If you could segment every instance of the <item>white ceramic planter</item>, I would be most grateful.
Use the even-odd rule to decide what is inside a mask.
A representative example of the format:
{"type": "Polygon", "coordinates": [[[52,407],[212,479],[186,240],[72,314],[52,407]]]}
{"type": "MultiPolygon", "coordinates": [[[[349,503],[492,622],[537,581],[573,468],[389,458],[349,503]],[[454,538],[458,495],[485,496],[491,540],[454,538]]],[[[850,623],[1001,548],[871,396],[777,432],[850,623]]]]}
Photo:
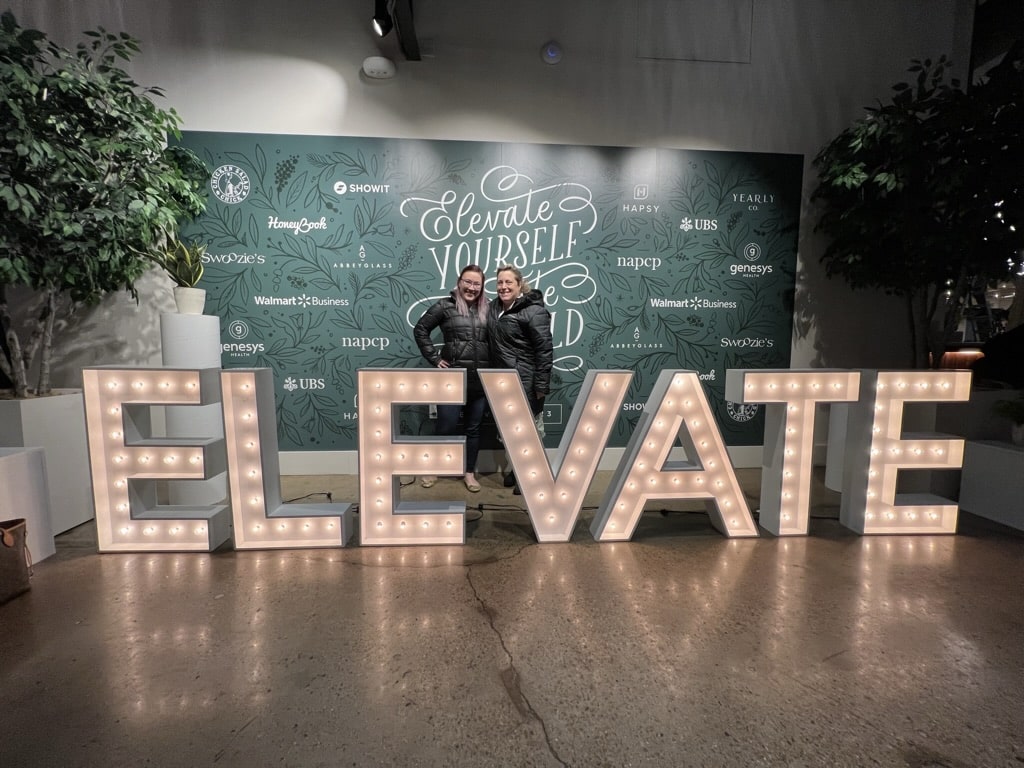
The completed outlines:
{"type": "Polygon", "coordinates": [[[6,520],[22,518],[26,520],[26,542],[33,562],[37,563],[55,554],[54,537],[51,528],[50,507],[44,449],[38,448],[0,448],[0,519],[6,520]]]}
{"type": "Polygon", "coordinates": [[[18,400],[0,400],[0,447],[42,447],[45,453],[49,492],[51,529],[54,536],[94,518],[83,396],[79,390],[58,390],[51,396],[18,400]]]}
{"type": "Polygon", "coordinates": [[[173,293],[179,314],[203,314],[205,305],[206,293],[205,289],[181,286],[174,286],[173,293]]]}

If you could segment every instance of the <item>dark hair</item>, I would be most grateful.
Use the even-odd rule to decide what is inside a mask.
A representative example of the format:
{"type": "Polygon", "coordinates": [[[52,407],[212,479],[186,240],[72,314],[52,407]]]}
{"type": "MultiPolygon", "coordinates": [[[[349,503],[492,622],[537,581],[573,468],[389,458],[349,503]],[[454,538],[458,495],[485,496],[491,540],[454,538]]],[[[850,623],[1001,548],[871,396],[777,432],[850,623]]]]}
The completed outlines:
{"type": "Polygon", "coordinates": [[[485,280],[485,276],[481,267],[475,264],[469,264],[460,271],[459,278],[460,281],[467,272],[474,272],[479,273],[481,281],[481,290],[472,309],[462,296],[460,291],[457,288],[453,291],[457,309],[460,315],[468,316],[472,310],[475,310],[481,323],[486,323],[488,307],[486,299],[484,286],[485,280]]]}

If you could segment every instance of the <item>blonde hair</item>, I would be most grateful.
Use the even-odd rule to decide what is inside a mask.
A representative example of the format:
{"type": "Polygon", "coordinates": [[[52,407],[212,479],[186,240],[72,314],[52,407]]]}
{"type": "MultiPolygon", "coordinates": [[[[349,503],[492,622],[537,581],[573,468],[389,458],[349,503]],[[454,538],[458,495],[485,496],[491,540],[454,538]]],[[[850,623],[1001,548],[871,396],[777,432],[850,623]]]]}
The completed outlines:
{"type": "Polygon", "coordinates": [[[526,294],[530,289],[529,284],[524,280],[521,270],[514,266],[505,264],[507,265],[500,265],[497,270],[496,276],[505,271],[509,271],[513,273],[516,279],[519,284],[521,293],[526,294]]]}

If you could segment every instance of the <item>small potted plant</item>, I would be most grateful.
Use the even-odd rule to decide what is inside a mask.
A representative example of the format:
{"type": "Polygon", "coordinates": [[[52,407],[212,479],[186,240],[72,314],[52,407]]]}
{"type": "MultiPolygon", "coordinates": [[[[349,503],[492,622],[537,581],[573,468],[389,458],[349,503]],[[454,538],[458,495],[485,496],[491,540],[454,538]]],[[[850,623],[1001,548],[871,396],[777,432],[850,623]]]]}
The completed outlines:
{"type": "Polygon", "coordinates": [[[1007,419],[1012,422],[1011,439],[1015,445],[1024,445],[1024,391],[1016,399],[1008,400],[998,400],[993,405],[993,412],[997,415],[1007,419]]]}
{"type": "Polygon", "coordinates": [[[203,259],[206,249],[206,245],[193,241],[183,241],[172,235],[168,240],[165,248],[152,254],[153,261],[165,271],[175,283],[174,295],[179,314],[202,314],[205,303],[205,290],[196,287],[204,272],[203,259]]]}

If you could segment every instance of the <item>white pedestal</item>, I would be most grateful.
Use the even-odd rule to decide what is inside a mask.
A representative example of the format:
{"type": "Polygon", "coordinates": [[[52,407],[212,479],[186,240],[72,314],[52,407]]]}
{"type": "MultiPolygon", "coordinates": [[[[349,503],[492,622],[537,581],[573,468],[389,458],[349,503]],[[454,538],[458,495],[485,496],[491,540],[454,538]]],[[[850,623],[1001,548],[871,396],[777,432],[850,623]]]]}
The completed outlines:
{"type": "MultiPolygon", "coordinates": [[[[183,368],[221,368],[220,320],[217,316],[193,314],[165,313],[160,316],[162,360],[164,367],[183,368]]],[[[167,436],[177,438],[224,437],[222,407],[218,403],[204,406],[167,406],[165,410],[167,436]]],[[[202,506],[220,503],[227,497],[227,474],[221,474],[207,480],[175,481],[170,483],[168,491],[170,503],[175,505],[202,506]]]]}
{"type": "Polygon", "coordinates": [[[68,391],[58,390],[51,396],[18,400],[0,400],[0,446],[13,447],[40,447],[45,449],[49,494],[50,528],[55,536],[92,519],[94,514],[83,398],[79,390],[68,391]]]}
{"type": "Polygon", "coordinates": [[[959,505],[963,510],[1020,530],[1024,530],[1024,447],[1005,442],[984,440],[966,442],[959,505]]]}
{"type": "Polygon", "coordinates": [[[50,506],[44,448],[0,448],[0,519],[5,520],[22,518],[26,520],[26,541],[33,562],[37,563],[55,554],[54,536],[50,516],[50,506]]]}

